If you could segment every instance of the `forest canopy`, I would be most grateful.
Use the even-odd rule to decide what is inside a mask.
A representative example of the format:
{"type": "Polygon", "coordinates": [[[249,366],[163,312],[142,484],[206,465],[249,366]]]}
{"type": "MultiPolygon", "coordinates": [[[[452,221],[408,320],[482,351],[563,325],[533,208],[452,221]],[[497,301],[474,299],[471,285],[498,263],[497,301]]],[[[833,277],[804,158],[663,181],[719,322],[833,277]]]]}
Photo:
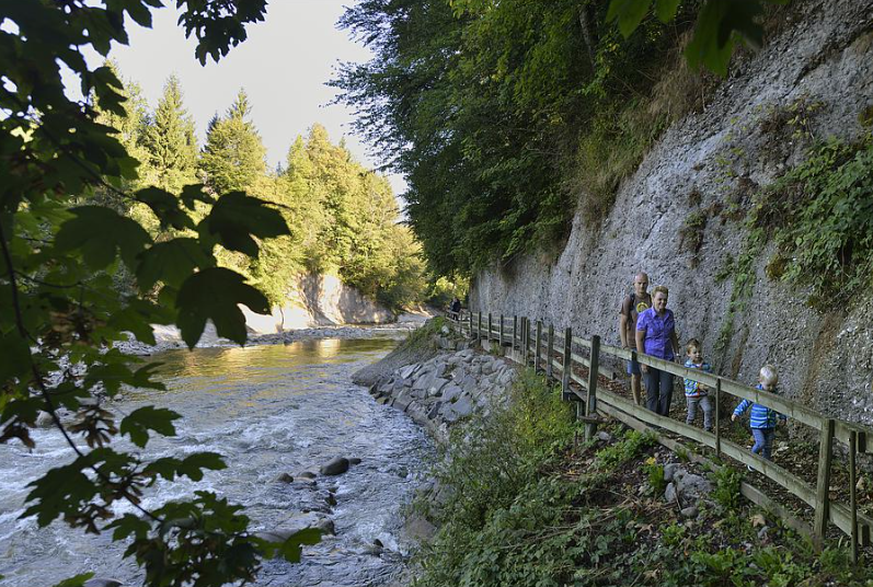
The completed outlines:
{"type": "MultiPolygon", "coordinates": [[[[201,180],[209,192],[219,194],[241,190],[275,206],[291,233],[261,242],[259,255],[254,256],[221,248],[216,255],[220,266],[232,268],[248,278],[266,295],[271,305],[283,304],[297,277],[304,273],[333,273],[365,295],[395,310],[422,302],[428,294],[425,268],[419,244],[401,221],[399,209],[388,180],[358,163],[342,142],[333,144],[323,126],[314,123],[306,136],[298,135],[291,143],[285,163],[275,170],[267,170],[266,150],[252,118],[253,106],[245,91],[241,89],[223,116],[215,115],[209,122],[203,147],[198,149],[194,121],[184,105],[184,91],[177,77],[169,77],[157,106],[151,111],[134,81],[125,83],[126,100],[123,115],[115,115],[96,104],[98,115],[107,125],[117,129],[130,154],[138,160],[138,178],[130,183],[134,189],[156,187],[178,196],[185,185],[201,180]]],[[[142,223],[157,241],[185,234],[172,228],[161,228],[146,204],[135,203],[118,210],[142,223]]],[[[202,209],[196,208],[191,214],[202,217],[202,209]]]]}
{"type": "Polygon", "coordinates": [[[695,71],[701,64],[723,76],[736,44],[761,44],[764,0],[614,0],[608,3],[584,0],[365,0],[348,8],[340,23],[375,54],[369,62],[345,64],[332,83],[341,90],[340,100],[358,110],[356,129],[390,159],[386,165],[405,176],[409,186],[406,196],[411,225],[422,242],[429,263],[439,275],[467,274],[496,262],[506,262],[522,251],[553,248],[566,234],[577,206],[592,226],[610,209],[619,182],[635,170],[649,146],[672,121],[700,104],[700,97],[712,76],[695,71]]]}

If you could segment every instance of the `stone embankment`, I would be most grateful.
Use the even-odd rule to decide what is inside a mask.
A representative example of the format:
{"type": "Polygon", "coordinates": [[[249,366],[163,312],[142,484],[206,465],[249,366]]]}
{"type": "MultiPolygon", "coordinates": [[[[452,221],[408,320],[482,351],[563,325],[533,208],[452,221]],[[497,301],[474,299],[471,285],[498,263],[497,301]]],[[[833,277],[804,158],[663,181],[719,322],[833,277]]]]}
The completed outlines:
{"type": "Polygon", "coordinates": [[[380,376],[371,385],[370,392],[379,402],[405,411],[413,420],[427,428],[439,440],[445,440],[452,425],[465,419],[480,410],[486,413],[497,402],[505,402],[508,397],[507,391],[518,374],[514,365],[504,358],[476,352],[466,341],[458,341],[441,335],[436,342],[442,350],[426,360],[402,366],[380,376]]]}

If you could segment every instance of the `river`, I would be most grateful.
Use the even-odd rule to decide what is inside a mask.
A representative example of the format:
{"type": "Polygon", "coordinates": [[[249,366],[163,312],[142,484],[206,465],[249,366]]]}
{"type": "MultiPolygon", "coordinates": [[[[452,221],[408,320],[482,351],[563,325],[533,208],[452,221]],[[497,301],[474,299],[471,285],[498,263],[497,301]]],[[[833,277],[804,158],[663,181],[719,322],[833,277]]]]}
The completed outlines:
{"type": "MultiPolygon", "coordinates": [[[[410,500],[433,446],[420,428],[399,411],[375,403],[365,389],[351,383],[350,375],[356,370],[383,357],[397,342],[389,339],[321,339],[282,345],[168,351],[155,357],[163,363],[156,376],[166,384],[167,391],[133,391],[108,406],[120,417],[143,405],[152,404],[178,411],[184,418],[176,422],[177,437],[153,437],[145,452],[145,457],[182,456],[195,451],[216,451],[225,456],[228,469],[208,473],[199,484],[186,479],[172,483],[160,481],[145,493],[144,506],[151,507],[192,494],[195,489],[209,490],[245,506],[254,530],[278,528],[299,509],[322,508],[334,522],[337,534],[306,550],[300,565],[266,560],[257,586],[373,586],[390,584],[404,568],[404,556],[409,547],[401,537],[401,508],[410,500]],[[362,459],[344,475],[318,478],[316,488],[276,481],[280,474],[317,469],[335,455],[362,459]],[[337,504],[329,506],[324,499],[332,493],[337,504]],[[376,539],[385,546],[381,552],[372,547],[376,539]]],[[[57,521],[39,530],[34,519],[20,519],[29,481],[72,458],[60,435],[52,429],[35,430],[36,449],[31,452],[16,441],[0,446],[0,576],[0,585],[12,587],[50,586],[77,573],[94,571],[98,577],[119,579],[125,585],[140,585],[143,577],[133,561],[121,558],[125,545],[112,543],[108,535],[90,536],[57,521]]],[[[115,513],[126,513],[130,506],[119,504],[115,513]]]]}

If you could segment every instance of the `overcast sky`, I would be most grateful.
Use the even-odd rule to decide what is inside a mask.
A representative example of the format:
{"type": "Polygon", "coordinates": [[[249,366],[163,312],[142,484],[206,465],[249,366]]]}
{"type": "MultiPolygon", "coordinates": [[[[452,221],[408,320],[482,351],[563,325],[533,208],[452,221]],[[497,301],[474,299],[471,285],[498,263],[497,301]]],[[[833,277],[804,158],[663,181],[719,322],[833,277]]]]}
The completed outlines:
{"type": "MultiPolygon", "coordinates": [[[[268,162],[272,169],[280,162],[284,162],[289,148],[297,134],[306,134],[312,123],[319,122],[326,127],[334,143],[345,135],[348,147],[358,160],[371,168],[383,164],[376,153],[369,157],[364,146],[351,132],[349,124],[354,115],[342,105],[328,106],[336,91],[325,84],[340,61],[366,61],[371,54],[348,39],[345,31],[336,30],[335,24],[350,0],[271,0],[265,22],[247,26],[248,39],[217,64],[210,60],[202,67],[194,56],[195,40],[185,38],[183,29],[176,24],[177,14],[172,6],[154,11],[153,29],[143,29],[128,19],[130,46],[116,45],[109,56],[119,64],[123,78],[139,83],[151,107],[155,107],[169,74],[175,73],[181,81],[186,108],[195,120],[199,138],[202,144],[207,123],[214,113],[225,113],[241,87],[246,90],[253,108],[253,120],[268,151],[268,162]]],[[[402,192],[406,186],[399,176],[388,176],[396,193],[402,192]]]]}

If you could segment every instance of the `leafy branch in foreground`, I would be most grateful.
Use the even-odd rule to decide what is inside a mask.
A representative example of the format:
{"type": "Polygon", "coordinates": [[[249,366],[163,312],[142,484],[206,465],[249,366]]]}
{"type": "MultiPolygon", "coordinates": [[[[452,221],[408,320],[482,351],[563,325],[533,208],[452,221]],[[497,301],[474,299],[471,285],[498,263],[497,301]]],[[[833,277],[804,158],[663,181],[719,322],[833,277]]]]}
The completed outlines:
{"type": "MultiPolygon", "coordinates": [[[[139,164],[123,144],[116,129],[101,122],[100,112],[125,117],[124,87],[109,65],[90,69],[82,56],[88,46],[105,57],[112,42],[126,43],[125,16],[146,27],[159,0],[28,2],[0,1],[0,72],[0,254],[0,443],[16,439],[31,448],[36,445],[30,433],[41,413],[47,414],[74,453],[74,460],[32,482],[25,516],[34,516],[41,528],[58,519],[92,534],[111,529],[115,540],[131,540],[127,553],[144,568],[146,585],[214,585],[253,581],[261,557],[279,555],[299,561],[300,546],[318,540],[317,532],[301,532],[276,545],[252,534],[241,508],[205,491],[189,501],[170,502],[151,512],[141,505],[141,495],[160,478],[170,480],[185,476],[195,481],[226,466],[219,454],[205,453],[145,462],[138,453],[116,451],[110,446],[120,433],[143,449],[153,434],[175,435],[176,412],[150,406],[136,410],[119,421],[105,403],[124,387],[163,389],[152,377],[154,365],[138,366],[138,359],[112,347],[131,336],[144,343],[155,344],[152,324],[177,324],[188,346],[194,348],[208,319],[215,324],[218,334],[242,344],[247,336],[238,303],[262,314],[270,309],[266,297],[235,272],[216,266],[216,247],[257,257],[261,240],[288,234],[286,222],[278,210],[240,191],[217,195],[198,185],[185,186],[178,196],[157,187],[130,190],[139,164]],[[178,236],[157,242],[141,224],[120,212],[134,201],[144,205],[162,229],[172,228],[178,236]],[[80,77],[85,102],[67,98],[60,74],[61,63],[80,77]],[[114,503],[127,500],[137,511],[112,521],[114,503]],[[60,416],[61,409],[74,414],[72,424],[60,416]]],[[[198,37],[197,57],[217,59],[245,38],[245,25],[263,19],[264,0],[233,4],[215,0],[177,0],[186,30],[198,37]]],[[[86,572],[61,583],[67,586],[80,585],[91,576],[86,572]]]]}

